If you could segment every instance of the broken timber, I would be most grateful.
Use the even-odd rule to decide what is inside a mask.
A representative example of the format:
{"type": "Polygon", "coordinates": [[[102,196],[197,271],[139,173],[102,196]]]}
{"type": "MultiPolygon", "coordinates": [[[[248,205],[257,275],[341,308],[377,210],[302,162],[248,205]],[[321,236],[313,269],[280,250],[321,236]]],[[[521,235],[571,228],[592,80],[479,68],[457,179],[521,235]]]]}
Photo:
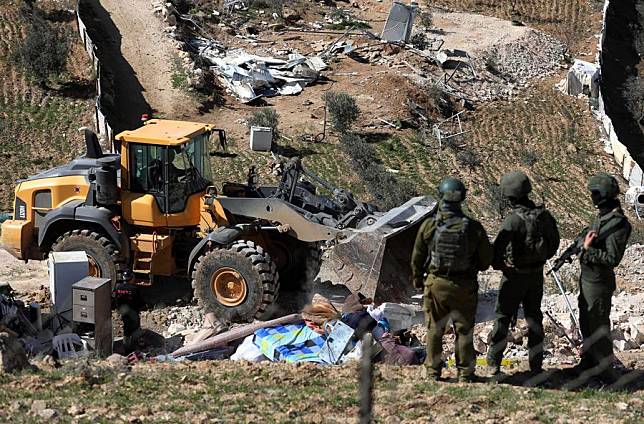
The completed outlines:
{"type": "Polygon", "coordinates": [[[224,346],[233,341],[239,340],[252,334],[259,329],[282,325],[292,324],[302,321],[301,314],[292,314],[279,318],[263,322],[259,322],[236,328],[217,335],[203,341],[179,348],[171,354],[175,358],[224,346]]]}

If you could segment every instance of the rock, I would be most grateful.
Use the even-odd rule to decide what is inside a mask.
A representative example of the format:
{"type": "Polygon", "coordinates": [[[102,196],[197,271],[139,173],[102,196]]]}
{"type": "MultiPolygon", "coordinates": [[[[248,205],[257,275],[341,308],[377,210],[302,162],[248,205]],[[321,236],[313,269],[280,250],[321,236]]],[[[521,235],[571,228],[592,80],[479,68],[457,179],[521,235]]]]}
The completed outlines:
{"type": "Polygon", "coordinates": [[[0,333],[0,374],[16,371],[19,371],[28,367],[29,363],[27,356],[22,345],[17,338],[13,337],[6,333],[0,333]]]}
{"type": "Polygon", "coordinates": [[[32,403],[31,407],[31,411],[35,413],[39,413],[43,410],[47,408],[47,405],[45,400],[34,400],[32,403]]]}
{"type": "Polygon", "coordinates": [[[124,366],[128,364],[128,361],[126,357],[121,355],[117,353],[114,353],[106,358],[106,360],[110,365],[117,366],[122,365],[124,366]]]}
{"type": "Polygon", "coordinates": [[[629,331],[627,340],[632,343],[638,346],[644,343],[644,324],[632,324],[627,327],[629,331]]]}
{"type": "Polygon", "coordinates": [[[185,326],[175,322],[176,323],[170,324],[170,327],[168,327],[168,334],[172,335],[170,336],[175,336],[173,335],[178,334],[185,330],[186,328],[185,326]]]}
{"type": "Polygon", "coordinates": [[[625,340],[616,340],[612,342],[616,350],[620,351],[624,351],[634,349],[632,348],[637,348],[640,346],[633,346],[629,341],[625,340]]]}
{"type": "Polygon", "coordinates": [[[38,412],[38,415],[42,418],[46,420],[50,420],[54,418],[58,415],[58,412],[54,409],[48,408],[42,410],[38,412]]]}
{"type": "Polygon", "coordinates": [[[83,407],[76,404],[72,404],[68,409],[67,412],[69,415],[74,416],[80,415],[84,413],[85,411],[85,409],[83,407]]]}
{"type": "Polygon", "coordinates": [[[486,353],[487,351],[487,346],[486,344],[480,336],[475,336],[474,339],[474,347],[476,351],[482,354],[486,353]]]}
{"type": "Polygon", "coordinates": [[[165,21],[168,25],[169,26],[176,26],[177,24],[177,19],[175,15],[174,14],[170,14],[166,17],[165,21]]]}

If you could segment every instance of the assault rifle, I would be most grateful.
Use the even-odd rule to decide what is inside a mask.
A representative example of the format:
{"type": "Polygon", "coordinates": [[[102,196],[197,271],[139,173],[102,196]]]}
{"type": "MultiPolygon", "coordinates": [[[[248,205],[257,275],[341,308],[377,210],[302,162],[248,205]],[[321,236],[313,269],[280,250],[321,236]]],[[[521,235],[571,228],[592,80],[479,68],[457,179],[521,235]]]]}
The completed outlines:
{"type": "Polygon", "coordinates": [[[564,264],[572,262],[574,256],[576,256],[582,251],[584,239],[586,231],[582,232],[583,236],[579,236],[574,240],[572,244],[567,247],[564,251],[554,262],[550,267],[546,274],[548,275],[559,270],[564,264]]]}

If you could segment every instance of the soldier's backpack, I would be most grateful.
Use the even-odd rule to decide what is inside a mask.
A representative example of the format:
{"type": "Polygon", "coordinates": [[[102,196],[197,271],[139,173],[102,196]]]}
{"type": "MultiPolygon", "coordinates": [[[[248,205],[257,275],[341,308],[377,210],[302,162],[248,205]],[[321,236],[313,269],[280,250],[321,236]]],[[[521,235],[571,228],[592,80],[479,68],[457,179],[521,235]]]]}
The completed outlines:
{"type": "Polygon", "coordinates": [[[524,222],[526,230],[525,242],[518,246],[513,246],[513,261],[515,266],[539,264],[545,263],[547,259],[551,256],[552,249],[551,242],[548,238],[545,229],[551,225],[547,212],[544,206],[540,205],[532,209],[522,208],[518,208],[515,212],[524,222]]]}
{"type": "Polygon", "coordinates": [[[471,270],[472,266],[471,259],[468,254],[467,250],[468,240],[468,231],[469,221],[467,217],[460,216],[456,216],[445,219],[436,219],[436,227],[431,248],[430,257],[431,257],[430,264],[438,275],[452,275],[466,272],[471,270]]]}

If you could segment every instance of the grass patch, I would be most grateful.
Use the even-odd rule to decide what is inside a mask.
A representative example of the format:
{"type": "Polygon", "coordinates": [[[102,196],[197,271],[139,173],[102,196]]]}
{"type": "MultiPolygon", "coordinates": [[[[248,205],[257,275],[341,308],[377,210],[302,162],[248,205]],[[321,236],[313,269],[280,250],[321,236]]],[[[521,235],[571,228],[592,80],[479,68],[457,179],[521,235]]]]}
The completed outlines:
{"type": "MultiPolygon", "coordinates": [[[[0,420],[11,419],[15,422],[33,422],[37,418],[31,410],[32,400],[45,399],[48,408],[56,409],[62,421],[68,423],[72,418],[68,411],[72,405],[83,406],[83,413],[73,418],[82,422],[108,422],[139,419],[144,422],[209,420],[232,421],[290,422],[335,421],[352,420],[358,413],[358,374],[355,364],[336,367],[325,367],[308,364],[264,364],[216,362],[136,365],[132,370],[74,364],[55,370],[0,376],[0,401],[5,407],[0,410],[0,420]]],[[[430,382],[418,377],[418,367],[398,367],[378,365],[374,387],[375,422],[390,421],[389,416],[405,420],[416,420],[439,416],[441,420],[482,421],[503,417],[511,421],[526,420],[553,422],[572,411],[579,420],[594,418],[602,422],[636,422],[644,417],[638,407],[642,395],[592,390],[576,392],[499,385],[439,383],[430,382]],[[614,408],[617,402],[628,404],[626,409],[614,408]]]]}
{"type": "Polygon", "coordinates": [[[187,91],[190,86],[188,79],[188,75],[181,62],[180,58],[175,58],[173,63],[171,79],[172,88],[177,89],[185,90],[187,91]]]}

